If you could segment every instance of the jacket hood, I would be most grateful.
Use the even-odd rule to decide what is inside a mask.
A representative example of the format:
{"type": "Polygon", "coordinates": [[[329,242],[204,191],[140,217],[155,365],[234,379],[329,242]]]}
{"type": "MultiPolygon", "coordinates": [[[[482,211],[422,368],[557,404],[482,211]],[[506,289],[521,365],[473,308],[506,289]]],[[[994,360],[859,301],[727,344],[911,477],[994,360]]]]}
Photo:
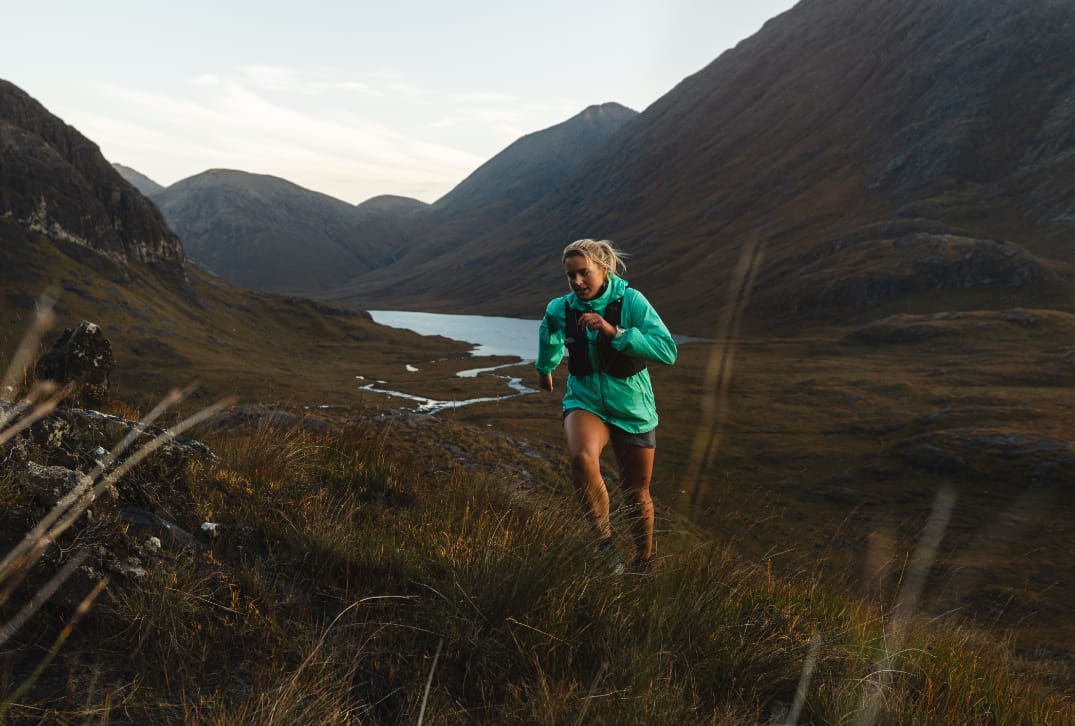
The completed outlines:
{"type": "Polygon", "coordinates": [[[570,293],[569,302],[572,308],[585,312],[593,311],[600,312],[612,301],[622,297],[629,284],[626,280],[617,275],[608,275],[606,289],[598,296],[590,300],[581,300],[575,292],[570,293]]]}

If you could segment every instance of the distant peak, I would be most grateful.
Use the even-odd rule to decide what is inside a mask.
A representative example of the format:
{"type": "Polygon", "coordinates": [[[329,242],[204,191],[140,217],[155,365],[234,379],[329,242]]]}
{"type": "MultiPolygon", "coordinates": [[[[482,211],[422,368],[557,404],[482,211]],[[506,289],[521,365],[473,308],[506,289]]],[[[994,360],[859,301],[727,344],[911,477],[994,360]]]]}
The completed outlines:
{"type": "Polygon", "coordinates": [[[398,210],[408,210],[414,208],[419,208],[429,206],[426,202],[409,197],[389,194],[384,194],[369,198],[355,207],[365,210],[379,210],[383,211],[398,210]]]}
{"type": "Polygon", "coordinates": [[[616,102],[606,102],[599,104],[594,104],[587,107],[583,112],[585,114],[597,113],[602,114],[624,114],[624,113],[633,115],[639,112],[616,102]]]}
{"type": "Polygon", "coordinates": [[[591,122],[597,122],[607,120],[613,120],[618,121],[636,116],[638,112],[631,109],[618,103],[612,102],[590,105],[579,114],[579,118],[591,122]]]}

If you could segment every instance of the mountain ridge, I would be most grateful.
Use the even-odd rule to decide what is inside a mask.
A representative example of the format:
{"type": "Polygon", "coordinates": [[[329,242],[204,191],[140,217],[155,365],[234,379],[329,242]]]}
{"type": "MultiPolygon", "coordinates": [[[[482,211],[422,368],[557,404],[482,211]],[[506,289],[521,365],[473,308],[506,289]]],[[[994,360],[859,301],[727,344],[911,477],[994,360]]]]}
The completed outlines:
{"type": "Polygon", "coordinates": [[[701,331],[716,319],[743,252],[753,239],[764,247],[764,259],[751,295],[748,315],[761,325],[815,319],[836,322],[882,315],[901,306],[921,306],[935,292],[933,305],[1071,305],[1071,249],[1061,242],[1073,230],[1075,201],[1075,105],[1068,100],[1075,85],[1075,56],[1068,39],[1075,6],[1043,0],[1031,3],[922,0],[869,2],[804,0],[665,94],[631,123],[631,133],[617,135],[560,187],[506,223],[490,229],[469,228],[457,237],[468,240],[435,258],[352,281],[336,299],[388,299],[397,305],[435,304],[468,311],[489,305],[467,282],[439,279],[436,269],[464,269],[491,249],[521,265],[501,304],[506,314],[534,315],[555,277],[559,250],[573,238],[611,237],[634,256],[629,275],[659,307],[701,331]],[[937,281],[912,269],[904,250],[915,248],[914,234],[979,240],[972,248],[959,243],[934,253],[952,258],[937,281]],[[989,251],[992,241],[1019,247],[1037,264],[1054,270],[1046,290],[1028,283],[989,251]],[[955,285],[960,251],[988,260],[977,278],[955,285]],[[412,289],[419,279],[435,279],[435,287],[421,301],[393,296],[393,289],[412,289]],[[809,281],[798,279],[799,270],[824,268],[809,281]]]}
{"type": "Polygon", "coordinates": [[[178,237],[170,230],[161,213],[107,162],[96,144],[52,114],[25,91],[0,78],[0,213],[30,234],[46,234],[75,253],[89,251],[122,268],[134,261],[145,263],[170,274],[182,276],[185,254],[178,237]]]}
{"type": "Polygon", "coordinates": [[[401,203],[358,207],[325,194],[309,190],[278,177],[224,169],[212,169],[174,183],[151,197],[184,241],[190,257],[217,275],[239,285],[279,291],[338,283],[367,270],[387,264],[393,254],[389,240],[381,244],[360,245],[361,223],[396,211],[401,203]]]}
{"type": "Polygon", "coordinates": [[[179,182],[152,196],[184,241],[190,256],[220,276],[242,285],[277,291],[302,292],[314,295],[398,263],[404,266],[427,260],[459,244],[456,233],[467,237],[471,228],[506,222],[553,188],[638,113],[615,102],[590,106],[562,123],[522,137],[473,172],[454,189],[431,205],[405,197],[383,194],[352,206],[277,178],[268,208],[253,200],[265,198],[265,177],[233,171],[211,170],[179,182]]]}
{"type": "MultiPolygon", "coordinates": [[[[860,322],[895,312],[971,306],[1072,306],[1075,252],[1065,241],[1075,230],[1075,53],[1066,39],[1075,26],[1071,5],[1044,0],[987,4],[966,0],[804,0],[671,89],[640,115],[617,104],[593,105],[565,122],[517,139],[431,206],[377,197],[355,207],[369,215],[358,218],[328,202],[301,213],[280,199],[261,201],[227,221],[203,203],[193,206],[202,219],[175,222],[197,258],[223,254],[229,247],[243,284],[293,292],[363,308],[372,306],[464,312],[496,307],[505,314],[533,316],[558,280],[557,261],[563,244],[580,237],[610,237],[632,255],[628,277],[688,330],[701,334],[717,320],[746,249],[759,246],[761,263],[749,297],[748,320],[762,326],[804,322],[860,322]],[[493,300],[471,280],[489,264],[511,264],[514,273],[493,300]],[[596,138],[574,146],[556,140],[594,118],[605,123],[596,138]],[[253,268],[275,264],[270,280],[253,268]]],[[[169,215],[177,212],[166,191],[155,196],[169,215]]],[[[233,274],[211,259],[209,267],[233,274]]]]}
{"type": "Polygon", "coordinates": [[[143,196],[150,197],[164,190],[165,186],[160,184],[137,170],[119,163],[113,163],[112,165],[120,175],[135,187],[143,196]]]}

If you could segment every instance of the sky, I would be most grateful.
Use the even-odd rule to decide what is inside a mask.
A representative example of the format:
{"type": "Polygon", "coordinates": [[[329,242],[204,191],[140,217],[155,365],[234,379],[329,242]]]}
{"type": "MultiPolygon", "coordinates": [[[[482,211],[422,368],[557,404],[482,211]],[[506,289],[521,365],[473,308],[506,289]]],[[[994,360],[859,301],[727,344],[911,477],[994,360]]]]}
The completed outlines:
{"type": "Polygon", "coordinates": [[[57,0],[47,3],[19,3],[4,10],[5,38],[0,47],[0,77],[14,83],[97,144],[109,161],[130,166],[164,186],[215,167],[276,176],[354,204],[384,193],[433,202],[518,138],[565,121],[595,103],[618,102],[639,112],[792,5],[794,0],[551,0],[523,3],[506,0],[345,1],[153,0],[57,0]]]}

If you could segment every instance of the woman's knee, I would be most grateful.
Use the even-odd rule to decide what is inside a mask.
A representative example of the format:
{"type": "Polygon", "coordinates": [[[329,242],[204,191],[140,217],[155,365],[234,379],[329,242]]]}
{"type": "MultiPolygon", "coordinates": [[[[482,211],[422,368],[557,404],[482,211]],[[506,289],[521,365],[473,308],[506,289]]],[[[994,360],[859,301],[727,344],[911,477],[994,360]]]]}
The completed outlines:
{"type": "Polygon", "coordinates": [[[572,453],[570,458],[572,470],[578,474],[582,474],[600,476],[600,454],[587,449],[583,449],[572,453]]]}

